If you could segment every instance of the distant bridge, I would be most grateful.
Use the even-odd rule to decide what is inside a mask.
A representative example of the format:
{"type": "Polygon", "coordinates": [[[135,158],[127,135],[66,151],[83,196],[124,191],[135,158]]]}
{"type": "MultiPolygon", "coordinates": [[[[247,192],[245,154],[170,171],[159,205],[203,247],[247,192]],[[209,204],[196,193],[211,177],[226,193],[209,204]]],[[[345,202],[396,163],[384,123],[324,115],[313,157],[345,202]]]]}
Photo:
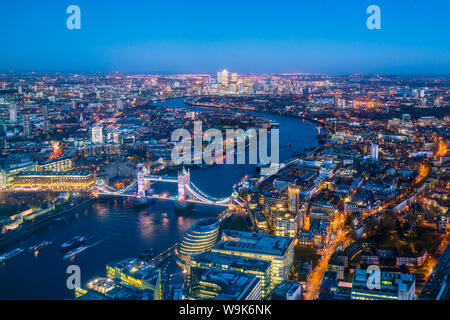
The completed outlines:
{"type": "Polygon", "coordinates": [[[207,194],[195,185],[190,179],[190,172],[184,168],[182,170],[177,177],[150,175],[147,174],[145,169],[141,164],[138,169],[137,179],[126,188],[119,190],[113,188],[106,185],[101,185],[95,186],[99,195],[106,195],[128,197],[143,197],[178,201],[182,201],[228,207],[229,205],[234,204],[240,206],[244,206],[244,201],[238,197],[233,197],[217,198],[207,194]],[[153,182],[178,183],[178,194],[176,197],[172,196],[159,195],[151,193],[149,186],[153,182]],[[131,192],[136,186],[137,183],[137,193],[131,192]]]}

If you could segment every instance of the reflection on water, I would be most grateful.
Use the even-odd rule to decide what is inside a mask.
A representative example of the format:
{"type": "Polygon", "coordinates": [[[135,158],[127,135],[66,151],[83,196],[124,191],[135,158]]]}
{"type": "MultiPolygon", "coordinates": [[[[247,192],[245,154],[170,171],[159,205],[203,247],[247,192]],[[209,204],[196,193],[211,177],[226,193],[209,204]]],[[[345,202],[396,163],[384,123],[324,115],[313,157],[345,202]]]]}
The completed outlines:
{"type": "Polygon", "coordinates": [[[151,216],[147,214],[140,214],[139,217],[139,229],[142,236],[142,237],[147,239],[148,240],[151,238],[154,232],[154,224],[153,220],[155,215],[151,216]]]}
{"type": "Polygon", "coordinates": [[[32,235],[9,246],[0,248],[1,253],[20,247],[27,251],[0,266],[0,299],[73,299],[73,291],[68,290],[66,286],[67,275],[66,270],[69,265],[74,264],[80,266],[82,273],[82,282],[88,281],[95,277],[105,276],[105,265],[110,262],[137,256],[145,249],[153,247],[163,250],[180,241],[186,230],[193,224],[203,218],[216,215],[224,209],[199,205],[190,216],[183,217],[175,215],[172,201],[157,201],[152,205],[135,211],[132,201],[120,199],[103,199],[90,204],[73,215],[59,221],[55,221],[50,225],[43,228],[32,235]],[[58,250],[59,245],[76,235],[86,236],[88,240],[86,244],[89,248],[68,260],[63,260],[64,253],[58,250]],[[41,251],[33,253],[28,253],[28,248],[44,240],[54,243],[41,251]],[[90,246],[103,239],[105,240],[92,247],[90,246]]]}

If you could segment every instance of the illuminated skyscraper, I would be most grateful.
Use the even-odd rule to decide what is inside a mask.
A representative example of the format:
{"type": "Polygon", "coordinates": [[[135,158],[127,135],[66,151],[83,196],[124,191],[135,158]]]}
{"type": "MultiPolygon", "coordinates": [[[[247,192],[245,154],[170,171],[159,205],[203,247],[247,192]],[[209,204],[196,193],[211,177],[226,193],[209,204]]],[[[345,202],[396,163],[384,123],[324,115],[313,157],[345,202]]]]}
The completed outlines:
{"type": "Polygon", "coordinates": [[[228,79],[229,75],[227,70],[223,70],[222,72],[218,72],[217,77],[217,83],[220,85],[224,86],[228,86],[228,79]]]}
{"type": "Polygon", "coordinates": [[[24,136],[29,137],[31,134],[31,123],[29,114],[24,116],[23,125],[23,130],[24,136]]]}
{"type": "Polygon", "coordinates": [[[295,185],[290,185],[288,188],[289,208],[292,212],[297,213],[300,205],[299,194],[300,194],[300,190],[299,186],[295,185]]]}
{"type": "Polygon", "coordinates": [[[231,83],[236,84],[238,81],[238,74],[236,73],[232,73],[231,76],[231,83]]]}
{"type": "Polygon", "coordinates": [[[375,160],[379,160],[378,159],[379,148],[377,144],[372,144],[371,146],[370,153],[370,157],[375,160]]]}
{"type": "Polygon", "coordinates": [[[15,104],[10,104],[9,106],[9,110],[10,122],[12,123],[16,123],[17,121],[17,105],[15,104]]]}
{"type": "Polygon", "coordinates": [[[92,143],[97,144],[101,144],[104,142],[103,131],[103,127],[101,126],[94,126],[92,129],[92,135],[91,139],[92,143]]]}

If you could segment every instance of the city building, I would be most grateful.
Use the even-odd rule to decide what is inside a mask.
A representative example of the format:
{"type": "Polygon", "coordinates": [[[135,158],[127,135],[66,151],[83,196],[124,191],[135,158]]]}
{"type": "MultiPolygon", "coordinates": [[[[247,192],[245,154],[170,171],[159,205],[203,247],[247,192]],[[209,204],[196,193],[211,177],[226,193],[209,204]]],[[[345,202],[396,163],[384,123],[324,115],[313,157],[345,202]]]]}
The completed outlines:
{"type": "Polygon", "coordinates": [[[221,270],[213,268],[206,269],[200,268],[191,268],[189,285],[186,292],[187,299],[203,300],[207,299],[222,300],[261,300],[261,282],[259,278],[252,274],[247,274],[239,272],[226,270],[221,270]]]}
{"type": "Polygon", "coordinates": [[[292,269],[294,254],[294,240],[290,238],[271,235],[261,234],[232,230],[223,230],[221,240],[210,251],[269,261],[272,263],[272,281],[271,286],[274,287],[283,280],[287,278],[292,269]]]}
{"type": "Polygon", "coordinates": [[[296,238],[298,233],[299,227],[299,223],[298,214],[293,213],[289,212],[280,212],[276,211],[272,212],[274,220],[275,227],[274,234],[278,236],[288,237],[292,238],[296,238]]]}
{"type": "Polygon", "coordinates": [[[71,158],[67,157],[62,157],[64,158],[53,159],[55,160],[50,160],[37,164],[37,171],[69,171],[73,169],[73,162],[71,158]]]}
{"type": "Polygon", "coordinates": [[[190,268],[197,268],[206,269],[213,268],[223,270],[237,271],[242,273],[255,275],[261,282],[261,294],[262,298],[266,298],[271,289],[271,279],[272,275],[271,270],[271,262],[263,260],[224,254],[210,251],[191,256],[188,266],[188,274],[190,268]]]}
{"type": "Polygon", "coordinates": [[[103,144],[104,142],[103,127],[101,126],[95,125],[97,126],[92,127],[92,134],[91,139],[92,143],[97,144],[103,144]]]}
{"type": "Polygon", "coordinates": [[[292,281],[286,280],[284,280],[276,286],[273,290],[270,295],[271,296],[271,300],[301,300],[302,294],[302,287],[299,283],[292,281]]]}
{"type": "Polygon", "coordinates": [[[94,174],[88,171],[68,171],[64,172],[52,171],[22,171],[13,176],[11,188],[16,189],[33,189],[42,190],[65,191],[85,191],[90,189],[94,183],[94,174]]]}
{"type": "Polygon", "coordinates": [[[152,291],[154,296],[154,300],[161,300],[161,270],[156,268],[151,264],[139,259],[130,258],[114,263],[110,263],[106,265],[106,276],[110,279],[141,290],[147,289],[152,291]]]}
{"type": "Polygon", "coordinates": [[[211,249],[217,241],[219,237],[220,233],[219,224],[219,220],[214,218],[209,218],[202,220],[191,227],[184,235],[179,247],[178,251],[181,257],[185,259],[192,255],[200,253],[207,250],[211,249]]]}
{"type": "Polygon", "coordinates": [[[32,130],[31,125],[30,115],[26,114],[28,115],[24,115],[23,122],[23,133],[25,137],[30,137],[31,135],[32,130]]]}
{"type": "Polygon", "coordinates": [[[229,74],[227,70],[223,70],[222,72],[218,72],[217,77],[217,83],[222,86],[225,87],[229,86],[228,85],[229,78],[229,74]]]}
{"type": "Polygon", "coordinates": [[[11,124],[15,124],[17,121],[17,105],[15,104],[10,104],[8,108],[9,112],[9,116],[10,122],[11,124]]]}
{"type": "Polygon", "coordinates": [[[376,160],[378,160],[379,146],[376,144],[372,144],[370,150],[370,155],[371,159],[376,160]]]}
{"type": "Polygon", "coordinates": [[[375,274],[368,274],[367,270],[354,269],[351,294],[351,300],[413,300],[414,298],[416,284],[414,275],[408,274],[380,271],[380,280],[371,282],[368,280],[374,280],[375,274]],[[378,289],[376,286],[379,284],[378,289]],[[370,289],[369,286],[373,286],[370,289]]]}

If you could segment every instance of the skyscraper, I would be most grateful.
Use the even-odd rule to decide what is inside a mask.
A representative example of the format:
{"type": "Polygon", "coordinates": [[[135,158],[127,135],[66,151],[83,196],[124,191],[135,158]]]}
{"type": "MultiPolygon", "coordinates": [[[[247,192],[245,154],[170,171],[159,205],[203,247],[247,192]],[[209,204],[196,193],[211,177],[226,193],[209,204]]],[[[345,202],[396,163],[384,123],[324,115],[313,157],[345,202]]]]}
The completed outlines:
{"type": "Polygon", "coordinates": [[[223,72],[218,72],[217,77],[217,83],[222,86],[228,86],[228,76],[229,78],[228,71],[226,70],[221,71],[223,72]]]}
{"type": "Polygon", "coordinates": [[[43,123],[43,126],[44,132],[49,132],[50,130],[50,121],[47,119],[45,119],[43,123]]]}
{"type": "Polygon", "coordinates": [[[17,105],[15,104],[10,104],[9,106],[9,110],[10,122],[12,123],[16,123],[17,121],[17,105]]]}
{"type": "Polygon", "coordinates": [[[289,205],[289,209],[294,213],[298,213],[300,203],[299,202],[299,196],[300,190],[299,186],[295,185],[289,185],[288,190],[289,205]]]}
{"type": "Polygon", "coordinates": [[[378,160],[378,156],[379,148],[377,144],[372,144],[371,146],[370,153],[370,157],[375,160],[378,160]]]}
{"type": "Polygon", "coordinates": [[[31,134],[31,124],[30,117],[28,114],[24,116],[23,125],[23,130],[24,136],[29,137],[31,134]]]}
{"type": "Polygon", "coordinates": [[[238,73],[232,73],[231,76],[231,83],[236,84],[238,81],[238,73]]]}
{"type": "Polygon", "coordinates": [[[46,105],[41,105],[40,110],[41,110],[41,114],[43,118],[47,118],[49,114],[48,113],[48,106],[46,105]]]}
{"type": "Polygon", "coordinates": [[[92,143],[97,144],[102,144],[104,140],[103,133],[103,127],[101,126],[97,126],[97,125],[93,127],[92,128],[91,134],[92,133],[91,139],[92,143]]]}

